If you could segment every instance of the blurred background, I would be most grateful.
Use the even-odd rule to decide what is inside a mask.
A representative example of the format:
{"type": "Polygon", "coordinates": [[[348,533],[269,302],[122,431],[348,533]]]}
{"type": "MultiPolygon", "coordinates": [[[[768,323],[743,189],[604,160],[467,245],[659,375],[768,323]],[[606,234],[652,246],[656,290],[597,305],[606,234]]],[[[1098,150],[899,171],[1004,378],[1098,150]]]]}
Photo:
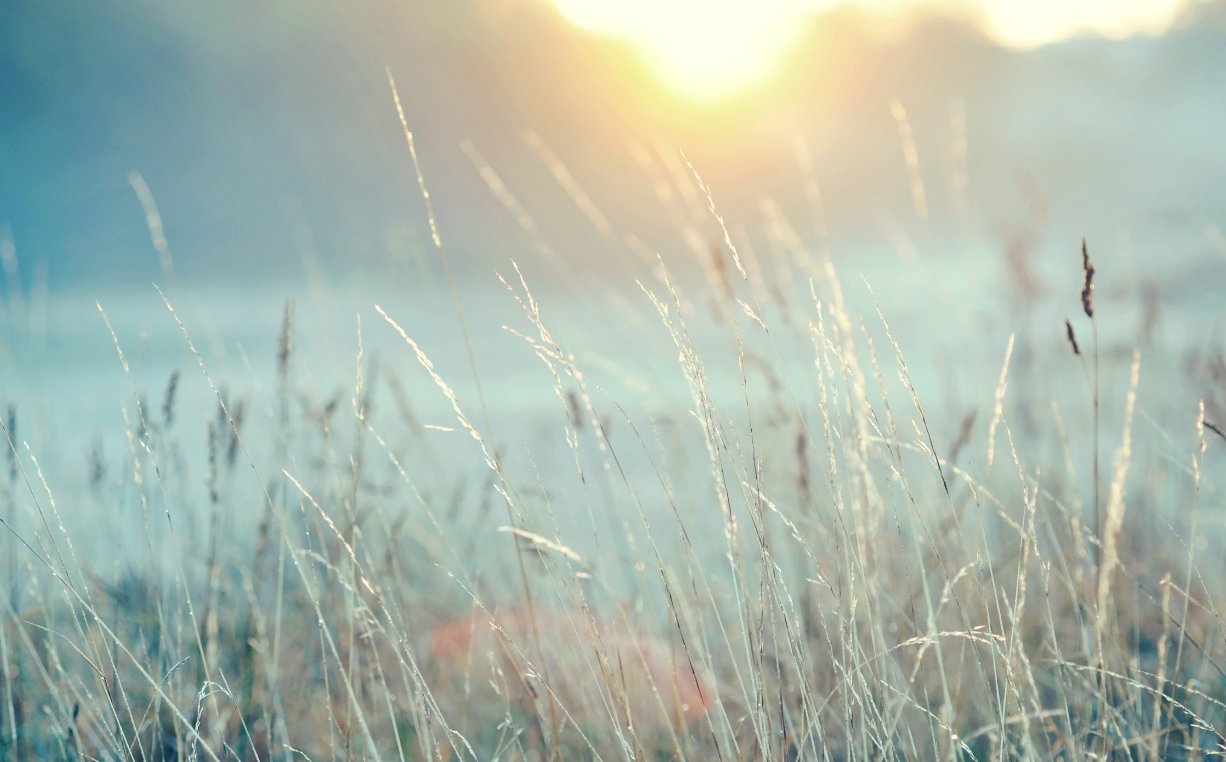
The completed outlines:
{"type": "MultiPolygon", "coordinates": [[[[1036,350],[1064,352],[1063,319],[1078,312],[1083,236],[1098,262],[1104,341],[1121,358],[1139,341],[1163,349],[1150,363],[1172,377],[1217,340],[1226,285],[1226,2],[965,2],[959,5],[781,0],[735,3],[496,0],[216,3],[8,0],[0,9],[0,260],[5,305],[0,358],[2,400],[21,412],[24,434],[49,443],[68,475],[82,475],[104,431],[120,431],[135,387],[156,398],[175,369],[185,373],[180,394],[210,414],[212,393],[152,282],[174,303],[214,376],[255,400],[269,390],[286,300],[292,297],[310,410],[352,384],[360,318],[367,352],[412,364],[408,351],[371,308],[380,302],[422,345],[469,404],[477,397],[457,318],[388,80],[394,77],[451,268],[494,415],[523,416],[556,403],[533,354],[502,328],[521,314],[495,273],[514,279],[514,259],[566,340],[618,403],[667,410],[690,404],[671,342],[636,282],[658,285],[659,257],[696,304],[695,340],[725,350],[730,389],[740,384],[727,338],[729,241],[736,243],[763,293],[738,298],[777,303],[784,320],[811,301],[808,284],[828,257],[842,274],[856,315],[882,305],[951,441],[972,401],[990,400],[1008,335],[1018,331],[1019,380],[1036,350]],[[124,374],[101,305],[136,379],[124,374]]],[[[419,372],[409,382],[421,421],[454,426],[445,400],[419,372]]],[[[811,366],[809,338],[800,319],[785,362],[811,366]]],[[[531,429],[503,426],[511,440],[532,439],[531,429]]],[[[1203,388],[1212,417],[1217,392],[1203,388]]],[[[1170,402],[1192,420],[1183,396],[1170,402]]]]}
{"type": "MultiPolygon", "coordinates": [[[[541,723],[512,721],[509,683],[470,664],[442,694],[457,712],[388,688],[383,671],[410,679],[403,653],[458,654],[474,602],[547,611],[607,615],[646,634],[686,637],[730,690],[711,741],[750,754],[832,739],[831,757],[973,743],[979,755],[1014,755],[1080,758],[1092,748],[1221,751],[1223,668],[1226,418],[1226,0],[968,0],[946,5],[890,0],[0,0],[0,521],[0,757],[66,754],[134,757],[124,724],[180,755],[202,716],[213,746],[354,755],[362,702],[388,700],[380,743],[415,733],[428,756],[443,716],[477,728],[479,748],[556,747],[541,723]],[[59,584],[75,576],[113,622],[143,677],[121,678],[113,651],[59,584]],[[1083,302],[1083,242],[1094,263],[1093,320],[1083,302]],[[469,675],[504,697],[483,707],[469,700],[469,675]]],[[[613,692],[599,697],[617,757],[656,743],[613,692]]],[[[621,656],[601,664],[600,692],[625,680],[621,656]]],[[[690,759],[711,758],[704,728],[686,741],[690,759]]]]}
{"type": "Polygon", "coordinates": [[[724,218],[753,237],[786,219],[804,244],[856,256],[868,245],[902,257],[976,245],[987,256],[1018,244],[1074,248],[1081,236],[1146,259],[1199,254],[1173,274],[1188,294],[1223,284],[1226,168],[1226,3],[1163,0],[1015,3],[987,0],[952,6],[818,1],[603,3],[592,0],[455,0],[235,3],[10,1],[0,11],[0,238],[5,241],[5,277],[26,287],[144,285],[163,276],[130,175],[137,172],[157,205],[181,285],[304,284],[314,274],[331,282],[417,278],[416,267],[436,267],[422,205],[385,74],[395,77],[450,254],[459,274],[487,280],[493,263],[539,254],[544,240],[557,257],[593,275],[616,270],[630,257],[627,236],[676,260],[691,226],[704,240],[717,234],[713,218],[688,219],[685,198],[672,208],[665,196],[693,191],[682,151],[710,188],[724,218]],[[501,179],[506,197],[490,192],[483,169],[501,179]]]}

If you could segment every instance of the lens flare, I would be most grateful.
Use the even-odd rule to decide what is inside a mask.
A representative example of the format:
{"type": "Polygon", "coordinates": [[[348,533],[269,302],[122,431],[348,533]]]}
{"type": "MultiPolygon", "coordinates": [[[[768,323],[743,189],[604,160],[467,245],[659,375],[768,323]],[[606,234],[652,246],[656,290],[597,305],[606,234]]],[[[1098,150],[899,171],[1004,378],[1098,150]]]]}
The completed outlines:
{"type": "Polygon", "coordinates": [[[553,0],[558,10],[568,21],[595,34],[628,42],[666,87],[683,97],[700,102],[718,101],[763,85],[777,72],[790,49],[798,42],[802,17],[814,8],[810,0],[765,0],[760,2],[693,0],[553,0]]]}

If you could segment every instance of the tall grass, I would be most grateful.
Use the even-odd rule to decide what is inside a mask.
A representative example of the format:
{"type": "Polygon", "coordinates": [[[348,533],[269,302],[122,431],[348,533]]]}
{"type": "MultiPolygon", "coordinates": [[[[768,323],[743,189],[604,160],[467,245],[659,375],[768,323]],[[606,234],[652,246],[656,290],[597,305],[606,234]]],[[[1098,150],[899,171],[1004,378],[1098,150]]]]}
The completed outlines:
{"type": "MultiPolygon", "coordinates": [[[[1082,395],[1076,330],[1052,316],[1046,338],[1020,328],[983,352],[1004,360],[995,383],[961,391],[965,417],[934,416],[924,378],[908,360],[907,336],[890,324],[895,305],[859,285],[853,300],[833,260],[794,251],[787,268],[766,266],[725,227],[709,190],[696,181],[720,232],[705,278],[681,279],[658,257],[639,281],[638,305],[653,316],[650,341],[667,340],[688,399],[674,409],[632,407],[605,390],[578,348],[514,262],[503,268],[509,336],[540,363],[540,384],[556,404],[546,438],[494,425],[486,401],[499,395],[498,374],[463,328],[472,386],[449,379],[392,304],[357,323],[347,392],[318,400],[313,382],[343,374],[305,361],[291,304],[274,348],[274,380],[264,397],[227,394],[171,297],[163,302],[211,395],[210,410],[185,409],[178,392],[189,373],[168,378],[154,406],[102,310],[121,369],[131,381],[119,467],[95,458],[89,483],[98,511],[138,511],[147,557],[96,566],[96,540],[81,533],[18,427],[18,410],[0,419],[6,463],[0,488],[5,552],[0,661],[0,755],[13,759],[489,759],[1204,758],[1226,753],[1223,559],[1216,552],[1220,445],[1212,371],[1161,390],[1178,416],[1158,421],[1146,411],[1146,361],[1124,341],[1098,340],[1098,322],[1112,323],[1109,300],[1093,309],[1088,253],[1081,301],[1094,326],[1094,370],[1082,395]],[[446,405],[453,423],[422,425],[402,378],[411,375],[446,405]],[[400,355],[375,361],[364,348],[374,330],[401,342],[400,355]],[[206,447],[181,441],[181,420],[208,418],[206,447]],[[1099,442],[1116,451],[1099,501],[1099,442]],[[802,290],[779,274],[804,272],[802,290]]],[[[463,295],[448,274],[458,326],[464,327],[463,295]]],[[[945,336],[972,355],[977,334],[945,336]]],[[[446,257],[431,209],[431,236],[446,257]]],[[[908,297],[940,309],[927,293],[908,297]]]]}

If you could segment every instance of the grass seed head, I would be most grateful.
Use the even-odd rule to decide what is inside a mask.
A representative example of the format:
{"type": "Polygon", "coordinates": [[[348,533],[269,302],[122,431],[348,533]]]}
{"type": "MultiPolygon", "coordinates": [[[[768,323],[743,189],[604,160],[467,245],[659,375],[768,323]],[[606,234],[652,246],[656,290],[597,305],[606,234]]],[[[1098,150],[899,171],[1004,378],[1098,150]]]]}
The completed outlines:
{"type": "Polygon", "coordinates": [[[1093,263],[1088,253],[1088,248],[1085,240],[1083,237],[1082,246],[1082,262],[1084,274],[1084,278],[1083,287],[1081,293],[1081,300],[1086,316],[1092,319],[1094,316],[1094,305],[1093,301],[1094,279],[1096,271],[1093,263]]]}
{"type": "Polygon", "coordinates": [[[1065,322],[1066,332],[1066,336],[1074,355],[1080,356],[1081,354],[1080,348],[1075,335],[1074,329],[1070,320],[1066,318],[1065,322]]]}

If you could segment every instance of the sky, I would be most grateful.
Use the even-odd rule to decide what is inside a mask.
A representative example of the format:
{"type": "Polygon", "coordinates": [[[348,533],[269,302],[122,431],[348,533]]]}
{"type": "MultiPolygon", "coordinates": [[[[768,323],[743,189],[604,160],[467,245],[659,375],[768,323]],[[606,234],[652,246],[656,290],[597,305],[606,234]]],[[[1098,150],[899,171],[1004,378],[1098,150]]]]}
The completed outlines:
{"type": "MultiPolygon", "coordinates": [[[[862,0],[857,4],[886,9],[910,6],[944,7],[955,12],[969,12],[984,18],[999,40],[1009,45],[1032,46],[1052,42],[1087,31],[1113,37],[1142,33],[1158,33],[1169,23],[1184,4],[1183,0],[1067,0],[956,0],[944,4],[914,0],[862,0]]],[[[603,26],[614,32],[637,26],[646,27],[648,20],[697,12],[705,19],[736,18],[752,25],[755,16],[768,24],[849,3],[829,0],[725,0],[715,3],[698,0],[625,0],[616,4],[598,0],[552,0],[558,8],[577,22],[590,26],[603,26]]]]}
{"type": "Polygon", "coordinates": [[[145,285],[162,271],[131,176],[136,172],[159,209],[176,270],[186,281],[305,277],[311,272],[378,277],[433,261],[420,198],[388,88],[387,70],[396,77],[437,212],[458,269],[486,278],[490,262],[533,257],[542,245],[602,267],[638,256],[620,246],[628,233],[660,252],[688,251],[672,211],[662,215],[657,191],[689,177],[679,151],[699,169],[729,220],[759,230],[767,198],[798,221],[809,213],[795,147],[799,137],[822,195],[829,233],[849,241],[930,237],[968,228],[994,246],[1000,231],[1032,226],[1026,201],[1038,191],[1050,230],[1063,218],[1075,234],[1115,235],[1122,222],[1168,241],[1171,220],[1226,226],[1226,184],[1214,168],[1226,166],[1221,73],[1226,65],[1226,0],[1180,11],[1171,29],[1151,28],[1173,12],[1171,3],[993,2],[942,14],[923,4],[909,23],[881,0],[815,6],[813,0],[756,1],[634,0],[583,5],[584,0],[271,0],[255,8],[238,0],[220,0],[206,9],[191,0],[101,6],[88,0],[7,0],[0,8],[0,245],[15,250],[23,281],[74,284],[114,281],[145,285]],[[904,107],[920,163],[914,174],[904,160],[894,102],[904,107]],[[572,185],[581,188],[609,223],[596,226],[575,201],[572,185]],[[913,208],[913,173],[928,190],[923,220],[913,208]],[[1062,41],[1060,34],[1085,27],[1096,33],[1062,41]],[[491,192],[492,175],[511,196],[491,192]]]}
{"type": "MultiPolygon", "coordinates": [[[[827,0],[639,0],[551,0],[562,16],[587,31],[631,44],[655,72],[675,93],[698,101],[715,101],[759,84],[782,66],[790,50],[800,43],[805,19],[850,3],[827,0]]],[[[1163,32],[1185,4],[1180,0],[962,0],[948,5],[949,12],[978,19],[999,43],[1013,47],[1032,47],[1055,42],[1083,33],[1115,38],[1163,32]]],[[[917,1],[869,0],[859,3],[878,11],[897,12],[921,6],[917,1]]],[[[930,12],[935,4],[926,1],[922,6],[930,12]]]]}
{"type": "Polygon", "coordinates": [[[1122,37],[1140,33],[1161,33],[1185,4],[1179,0],[1032,0],[981,0],[975,4],[980,8],[993,32],[1003,43],[1021,46],[1033,46],[1051,42],[1087,31],[1110,37],[1122,37]]]}

